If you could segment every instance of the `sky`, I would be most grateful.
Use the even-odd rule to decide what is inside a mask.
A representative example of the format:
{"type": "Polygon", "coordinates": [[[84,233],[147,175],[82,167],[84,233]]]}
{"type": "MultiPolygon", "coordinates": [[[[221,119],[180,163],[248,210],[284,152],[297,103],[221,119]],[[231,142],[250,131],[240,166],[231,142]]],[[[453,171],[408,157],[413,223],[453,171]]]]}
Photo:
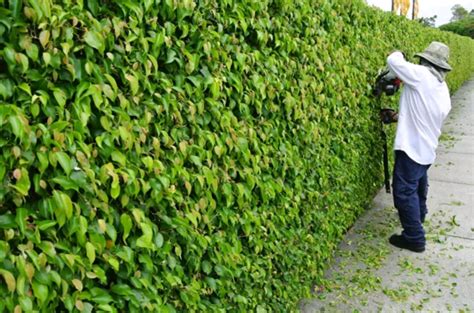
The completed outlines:
{"type": "MultiPolygon", "coordinates": [[[[431,17],[437,14],[436,27],[444,24],[449,23],[450,19],[452,16],[451,9],[454,5],[459,4],[465,8],[466,8],[468,12],[474,8],[474,0],[418,0],[419,6],[419,12],[418,17],[431,17]]],[[[384,10],[389,11],[391,10],[391,6],[392,0],[365,0],[370,5],[374,5],[384,10]]],[[[409,14],[411,18],[411,8],[409,14]]]]}

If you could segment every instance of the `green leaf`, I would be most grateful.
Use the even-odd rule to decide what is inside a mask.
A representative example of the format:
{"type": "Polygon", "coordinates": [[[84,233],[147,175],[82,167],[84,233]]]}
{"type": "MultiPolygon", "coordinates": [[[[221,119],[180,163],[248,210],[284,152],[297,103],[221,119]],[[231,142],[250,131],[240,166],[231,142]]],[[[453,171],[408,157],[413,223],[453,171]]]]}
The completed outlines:
{"type": "Polygon", "coordinates": [[[126,164],[126,158],[124,154],[117,150],[115,150],[114,152],[113,150],[111,157],[112,155],[112,160],[118,163],[122,166],[125,166],[126,164]]]}
{"type": "Polygon", "coordinates": [[[53,210],[56,216],[57,221],[60,226],[62,226],[65,224],[66,220],[71,218],[73,213],[73,205],[71,200],[69,196],[66,194],[60,191],[54,190],[53,193],[53,203],[54,207],[53,210]]]}
{"type": "Polygon", "coordinates": [[[120,222],[123,228],[123,233],[122,238],[124,242],[125,242],[129,235],[132,228],[133,224],[132,220],[130,216],[124,213],[123,213],[120,218],[120,222]]]}
{"type": "Polygon", "coordinates": [[[111,186],[111,190],[110,194],[113,199],[117,199],[120,194],[120,190],[121,190],[118,177],[116,174],[113,178],[113,180],[111,186]]]}
{"type": "Polygon", "coordinates": [[[43,173],[47,168],[49,164],[49,161],[47,156],[46,153],[41,152],[37,152],[37,158],[40,164],[39,164],[38,168],[40,171],[40,173],[43,173]]]}
{"type": "Polygon", "coordinates": [[[91,95],[95,106],[99,108],[102,104],[104,101],[103,97],[102,96],[102,92],[98,86],[97,85],[93,85],[89,87],[87,92],[86,95],[91,95]]]}
{"type": "Polygon", "coordinates": [[[60,185],[64,190],[72,190],[79,191],[79,186],[70,178],[64,176],[60,176],[52,179],[53,182],[60,185]]]}
{"type": "Polygon", "coordinates": [[[103,52],[105,48],[104,43],[104,39],[101,33],[92,30],[85,32],[84,38],[85,42],[90,46],[96,49],[100,52],[102,53],[103,52]]]}
{"type": "Polygon", "coordinates": [[[91,300],[99,304],[107,304],[114,301],[114,300],[106,290],[99,288],[95,287],[89,290],[92,297],[91,300]]]}
{"type": "MultiPolygon", "coordinates": [[[[8,254],[9,256],[10,250],[8,243],[4,241],[0,240],[0,262],[4,262],[3,261],[8,254]]],[[[0,218],[1,220],[1,215],[0,218]]],[[[0,228],[1,230],[1,226],[0,228]]]]}
{"type": "Polygon", "coordinates": [[[154,249],[154,245],[152,241],[153,237],[153,232],[152,228],[149,224],[145,223],[140,223],[140,226],[143,233],[143,235],[137,239],[136,245],[139,247],[150,249],[154,249]]]}
{"type": "Polygon", "coordinates": [[[4,165],[0,162],[0,181],[3,181],[4,176],[5,178],[6,169],[4,165]]]}
{"type": "Polygon", "coordinates": [[[43,60],[46,66],[50,65],[51,64],[51,60],[52,58],[50,53],[48,52],[43,52],[42,55],[43,60]]]}
{"type": "Polygon", "coordinates": [[[92,265],[93,262],[94,263],[96,257],[95,248],[93,244],[89,242],[87,242],[85,248],[86,246],[86,251],[87,257],[92,265]]]}
{"type": "Polygon", "coordinates": [[[168,189],[170,185],[170,181],[167,177],[163,176],[160,176],[159,178],[160,182],[162,185],[164,189],[168,189]]]}
{"type": "Polygon", "coordinates": [[[50,220],[46,220],[37,222],[36,223],[39,229],[43,231],[52,227],[56,225],[57,223],[56,221],[50,220]]]}
{"type": "Polygon", "coordinates": [[[10,46],[8,46],[4,48],[3,52],[3,56],[4,58],[10,66],[15,66],[16,64],[16,57],[15,59],[16,51],[10,46]]]}
{"type": "Polygon", "coordinates": [[[9,4],[11,5],[9,7],[12,13],[12,16],[16,19],[18,19],[20,16],[22,9],[22,0],[10,0],[9,4]]]}
{"type": "Polygon", "coordinates": [[[20,231],[23,235],[25,232],[27,222],[26,219],[28,215],[28,211],[24,208],[18,208],[16,212],[16,218],[15,220],[17,225],[20,230],[20,231]]]}
{"type": "Polygon", "coordinates": [[[39,302],[41,305],[45,303],[48,297],[48,292],[49,294],[48,288],[47,286],[37,282],[38,281],[33,281],[32,286],[34,296],[39,300],[39,302]]]}
{"type": "Polygon", "coordinates": [[[95,16],[97,16],[98,15],[100,10],[100,6],[97,0],[88,0],[87,2],[87,6],[91,13],[95,16]]]}
{"type": "Polygon", "coordinates": [[[61,256],[62,258],[65,262],[67,266],[71,269],[73,269],[76,261],[76,259],[75,255],[71,254],[62,254],[61,256]]]}
{"type": "Polygon", "coordinates": [[[37,45],[32,43],[27,47],[26,52],[29,58],[36,62],[37,60],[38,62],[39,53],[39,49],[37,45]]]}
{"type": "Polygon", "coordinates": [[[129,285],[123,284],[117,284],[113,286],[112,285],[111,291],[116,294],[122,296],[128,296],[133,295],[133,292],[129,285]]]}
{"type": "Polygon", "coordinates": [[[129,81],[132,95],[136,95],[138,93],[139,87],[139,83],[137,77],[131,74],[127,74],[126,77],[127,80],[129,81]]]}
{"type": "Polygon", "coordinates": [[[114,77],[108,74],[104,74],[104,76],[110,84],[112,87],[114,92],[117,93],[118,93],[119,89],[115,79],[113,78],[114,77]]]}
{"type": "Polygon", "coordinates": [[[52,242],[43,240],[38,245],[39,248],[47,255],[52,258],[56,257],[56,251],[55,247],[52,242]]]}
{"type": "Polygon", "coordinates": [[[24,168],[23,167],[20,171],[21,174],[15,185],[11,186],[16,190],[23,196],[27,196],[31,185],[28,171],[24,168]]]}
{"type": "Polygon", "coordinates": [[[17,59],[21,66],[21,72],[24,73],[28,71],[29,65],[28,57],[25,55],[21,53],[17,53],[17,59]]]}
{"type": "Polygon", "coordinates": [[[48,30],[44,30],[40,32],[39,37],[39,41],[44,49],[49,42],[50,38],[50,31],[48,30]]]}
{"type": "Polygon", "coordinates": [[[115,254],[124,261],[130,264],[134,264],[134,254],[132,249],[126,246],[125,245],[122,249],[115,254]]]}
{"type": "Polygon", "coordinates": [[[65,106],[66,100],[66,94],[63,90],[58,88],[54,88],[53,90],[53,94],[55,99],[61,108],[62,108],[65,106]]]}
{"type": "Polygon", "coordinates": [[[77,279],[74,279],[71,281],[74,286],[77,289],[75,290],[82,291],[83,289],[83,284],[81,280],[77,279]]]}
{"type": "Polygon", "coordinates": [[[157,233],[157,235],[155,237],[155,244],[157,248],[161,248],[162,247],[164,242],[164,238],[162,234],[161,233],[157,233]]]}
{"type": "Polygon", "coordinates": [[[56,152],[55,155],[61,166],[68,176],[70,174],[73,168],[73,164],[71,160],[68,155],[64,152],[56,152]]]}
{"type": "Polygon", "coordinates": [[[31,89],[31,88],[28,84],[24,83],[22,83],[18,85],[18,88],[25,92],[30,96],[32,96],[31,89]]]}
{"type": "Polygon", "coordinates": [[[110,257],[108,260],[108,262],[112,267],[115,271],[119,271],[119,267],[120,267],[119,261],[115,258],[114,257],[110,257]]]}
{"type": "Polygon", "coordinates": [[[16,226],[15,216],[12,214],[7,213],[7,214],[0,215],[0,229],[8,229],[15,228],[16,226]]]}
{"type": "Polygon", "coordinates": [[[33,304],[31,298],[27,296],[22,296],[20,297],[19,298],[19,303],[21,307],[22,310],[26,312],[31,312],[33,309],[33,304]]]}
{"type": "Polygon", "coordinates": [[[203,272],[207,274],[210,274],[212,270],[212,266],[210,262],[206,261],[203,261],[201,265],[203,272]]]}
{"type": "Polygon", "coordinates": [[[5,100],[9,98],[13,95],[14,87],[14,86],[11,80],[7,79],[0,79],[0,96],[5,100]]]}
{"type": "Polygon", "coordinates": [[[113,242],[115,242],[117,237],[117,233],[114,226],[111,224],[107,223],[106,228],[106,232],[107,234],[113,242]]]}
{"type": "Polygon", "coordinates": [[[5,282],[7,286],[8,291],[13,292],[15,291],[16,286],[16,282],[15,278],[12,273],[6,270],[2,269],[0,269],[0,275],[2,275],[5,282]]]}
{"type": "Polygon", "coordinates": [[[9,120],[12,130],[14,134],[17,138],[22,138],[24,135],[24,128],[25,126],[23,122],[20,118],[20,117],[16,115],[13,115],[9,117],[9,120]]]}
{"type": "Polygon", "coordinates": [[[202,165],[201,160],[198,156],[193,156],[195,155],[191,156],[190,157],[191,162],[198,166],[199,167],[203,166],[202,165]]]}

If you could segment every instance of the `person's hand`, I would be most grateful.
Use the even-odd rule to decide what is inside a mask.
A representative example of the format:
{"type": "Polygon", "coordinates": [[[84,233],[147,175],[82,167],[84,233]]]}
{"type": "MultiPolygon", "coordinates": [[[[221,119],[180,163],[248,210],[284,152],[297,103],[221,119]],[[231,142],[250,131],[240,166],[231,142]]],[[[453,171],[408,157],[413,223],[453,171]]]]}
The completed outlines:
{"type": "Polygon", "coordinates": [[[398,121],[398,113],[392,109],[388,108],[382,108],[380,112],[380,117],[381,121],[385,124],[393,123],[398,121]]]}

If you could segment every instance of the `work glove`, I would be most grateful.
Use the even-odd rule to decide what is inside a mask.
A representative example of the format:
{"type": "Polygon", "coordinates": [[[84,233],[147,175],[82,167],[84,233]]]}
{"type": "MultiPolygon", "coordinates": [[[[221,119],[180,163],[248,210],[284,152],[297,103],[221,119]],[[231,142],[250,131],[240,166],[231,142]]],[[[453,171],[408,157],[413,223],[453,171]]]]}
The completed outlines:
{"type": "Polygon", "coordinates": [[[388,108],[384,108],[380,110],[380,117],[381,121],[385,124],[393,123],[398,121],[398,113],[392,109],[388,108]]]}

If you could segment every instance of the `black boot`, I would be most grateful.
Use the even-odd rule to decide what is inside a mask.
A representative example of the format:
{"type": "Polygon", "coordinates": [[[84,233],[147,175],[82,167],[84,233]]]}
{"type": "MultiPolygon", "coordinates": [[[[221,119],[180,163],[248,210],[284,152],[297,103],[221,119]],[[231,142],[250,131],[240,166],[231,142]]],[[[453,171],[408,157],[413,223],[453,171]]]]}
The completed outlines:
{"type": "Polygon", "coordinates": [[[411,251],[420,253],[424,251],[425,251],[425,245],[417,245],[409,242],[401,235],[394,234],[389,238],[389,242],[393,245],[397,247],[402,249],[406,249],[411,251]]]}

